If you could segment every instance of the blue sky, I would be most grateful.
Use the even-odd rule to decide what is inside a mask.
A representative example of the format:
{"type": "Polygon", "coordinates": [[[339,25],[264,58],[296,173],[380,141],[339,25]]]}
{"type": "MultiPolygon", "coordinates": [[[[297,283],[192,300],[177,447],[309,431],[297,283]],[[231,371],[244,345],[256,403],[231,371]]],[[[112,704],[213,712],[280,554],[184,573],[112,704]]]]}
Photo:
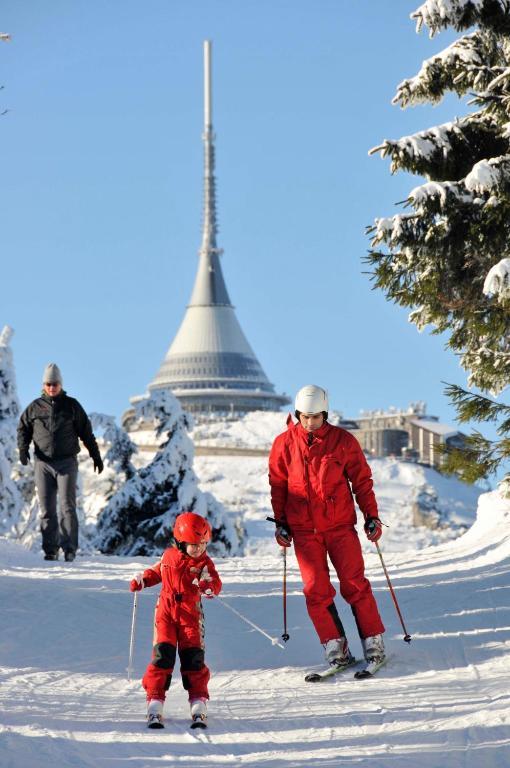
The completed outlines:
{"type": "Polygon", "coordinates": [[[445,338],[417,332],[403,311],[372,290],[362,259],[369,245],[363,229],[377,216],[390,215],[419,179],[389,172],[388,162],[366,154],[373,145],[449,120],[466,109],[453,96],[440,106],[402,110],[390,104],[398,82],[417,73],[422,61],[455,39],[446,33],[429,41],[426,31],[417,36],[409,16],[419,2],[366,0],[180,0],[51,0],[3,0],[0,31],[12,33],[12,42],[0,45],[0,110],[10,110],[0,121],[2,246],[0,323],[15,328],[13,343],[21,405],[37,395],[45,363],[55,360],[62,368],[66,390],[81,400],[86,409],[121,415],[132,395],[145,392],[177,330],[192,288],[200,239],[202,188],[202,41],[213,40],[214,125],[216,134],[219,222],[225,279],[242,327],[276,390],[293,394],[302,384],[314,382],[329,388],[331,405],[350,417],[365,409],[407,406],[410,401],[425,400],[431,413],[451,422],[455,414],[443,394],[443,380],[465,384],[465,376],[453,354],[444,350],[445,338]]]}

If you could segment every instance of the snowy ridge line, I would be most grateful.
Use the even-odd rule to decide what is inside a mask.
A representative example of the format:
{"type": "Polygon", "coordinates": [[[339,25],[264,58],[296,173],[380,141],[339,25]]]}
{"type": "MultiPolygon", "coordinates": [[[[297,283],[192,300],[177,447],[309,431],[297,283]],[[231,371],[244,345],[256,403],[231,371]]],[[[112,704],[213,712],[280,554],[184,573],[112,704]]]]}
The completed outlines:
{"type": "MultiPolygon", "coordinates": [[[[413,639],[421,639],[443,637],[457,637],[473,635],[479,635],[481,630],[475,629],[471,630],[465,629],[453,632],[442,632],[444,631],[427,633],[417,632],[413,633],[413,639]]],[[[491,632],[505,632],[506,634],[510,633],[510,626],[493,627],[491,632]]]]}
{"type": "MultiPolygon", "coordinates": [[[[194,454],[204,456],[211,455],[240,456],[262,456],[267,457],[269,454],[269,448],[258,448],[231,446],[227,445],[203,444],[194,443],[194,454]]],[[[150,453],[155,453],[159,450],[159,446],[155,444],[146,443],[139,446],[139,451],[150,453]]]]}
{"type": "MultiPolygon", "coordinates": [[[[481,572],[488,567],[496,568],[510,558],[510,533],[501,537],[501,531],[510,530],[510,501],[502,498],[497,490],[481,496],[477,513],[477,519],[471,528],[459,538],[428,548],[420,553],[420,557],[409,558],[408,554],[392,553],[387,554],[384,550],[384,536],[381,546],[389,573],[398,593],[413,589],[417,579],[432,574],[439,576],[454,574],[449,583],[460,582],[465,578],[458,575],[465,572],[467,582],[471,578],[469,574],[481,572]]],[[[376,553],[371,551],[365,554],[366,572],[376,592],[385,591],[385,582],[376,553]]]]}
{"type": "MultiPolygon", "coordinates": [[[[66,674],[68,670],[76,670],[99,663],[111,661],[116,661],[125,658],[127,659],[127,654],[116,654],[111,656],[96,657],[80,662],[75,662],[66,665],[66,670],[60,670],[57,668],[51,670],[51,672],[66,674]]],[[[41,674],[41,669],[28,667],[18,669],[17,671],[27,675],[32,675],[41,674]]],[[[0,667],[0,672],[6,672],[10,669],[6,667],[0,667]]]]}

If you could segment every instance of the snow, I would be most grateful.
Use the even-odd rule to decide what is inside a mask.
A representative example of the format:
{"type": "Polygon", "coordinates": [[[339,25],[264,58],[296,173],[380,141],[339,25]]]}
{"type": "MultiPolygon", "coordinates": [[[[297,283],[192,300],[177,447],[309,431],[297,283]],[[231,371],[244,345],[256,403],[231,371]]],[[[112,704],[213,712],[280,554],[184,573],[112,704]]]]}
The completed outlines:
{"type": "Polygon", "coordinates": [[[483,289],[483,293],[488,296],[497,296],[503,299],[510,299],[510,258],[507,257],[502,259],[490,269],[485,279],[483,289]]]}
{"type": "Polygon", "coordinates": [[[453,427],[449,425],[425,419],[417,419],[410,422],[415,425],[423,428],[429,431],[446,438],[454,435],[458,433],[458,430],[453,427]]]}
{"type": "MultiPolygon", "coordinates": [[[[481,496],[475,525],[459,539],[417,551],[410,545],[403,553],[386,554],[386,562],[412,642],[407,646],[374,549],[366,557],[367,567],[387,629],[386,640],[391,660],[373,681],[356,682],[351,672],[315,686],[303,682],[305,672],[321,663],[322,652],[306,614],[296,564],[291,550],[288,559],[288,619],[290,639],[283,651],[214,599],[205,603],[207,659],[212,671],[209,730],[198,735],[188,729],[187,701],[177,673],[166,700],[166,730],[151,733],[144,726],[144,696],[139,681],[150,655],[153,611],[158,589],[140,593],[134,659],[135,680],[128,684],[126,677],[132,598],[127,587],[132,574],[152,562],[146,558],[81,556],[72,564],[47,562],[15,543],[0,540],[0,577],[3,597],[0,765],[10,768],[91,767],[122,766],[138,768],[160,765],[294,767],[355,765],[400,768],[502,768],[507,765],[510,747],[508,698],[510,633],[508,586],[510,574],[510,503],[493,492],[481,496]]],[[[267,527],[265,553],[216,561],[224,583],[223,600],[272,636],[281,635],[281,562],[267,527]]],[[[361,650],[351,614],[337,597],[354,653],[361,650]]],[[[388,480],[397,469],[389,462],[379,468],[388,480]]]]}
{"type": "Polygon", "coordinates": [[[3,449],[6,460],[12,463],[16,456],[16,430],[20,412],[16,383],[13,355],[10,343],[13,333],[12,327],[5,325],[0,333],[0,445],[3,449]]]}
{"type": "MultiPolygon", "coordinates": [[[[380,152],[382,159],[389,154],[395,153],[398,157],[405,156],[411,161],[419,159],[430,159],[440,151],[446,156],[451,149],[451,134],[456,133],[461,134],[460,121],[443,124],[408,136],[404,136],[397,140],[386,140],[380,145],[369,150],[369,155],[380,152]]],[[[398,169],[398,164],[394,158],[391,168],[392,174],[398,169]]]]}
{"type": "MultiPolygon", "coordinates": [[[[0,333],[0,532],[5,533],[11,530],[19,516],[23,503],[21,492],[13,475],[13,464],[17,458],[16,443],[16,431],[20,410],[17,394],[15,373],[12,350],[10,346],[13,330],[10,326],[5,325],[0,333]]],[[[23,472],[18,472],[18,476],[21,480],[23,472]]]]}
{"type": "Polygon", "coordinates": [[[283,412],[257,411],[246,414],[243,418],[229,421],[214,421],[196,424],[192,432],[192,438],[196,444],[212,446],[225,445],[256,449],[269,449],[275,436],[286,429],[286,421],[288,414],[283,412]]]}
{"type": "MultiPolygon", "coordinates": [[[[282,635],[282,558],[274,542],[267,482],[267,452],[274,436],[285,429],[286,413],[258,413],[237,421],[196,425],[192,434],[196,450],[193,468],[202,492],[213,493],[232,518],[246,529],[245,556],[214,558],[224,584],[222,599],[206,601],[206,658],[212,671],[209,730],[200,734],[190,731],[187,699],[176,670],[165,708],[166,730],[151,733],[144,725],[145,699],[140,680],[151,653],[153,613],[159,589],[146,589],[139,595],[132,682],[126,681],[133,597],[127,588],[132,575],[153,563],[153,557],[97,555],[88,545],[72,563],[44,561],[33,537],[32,550],[0,537],[0,587],[2,598],[0,689],[0,765],[9,768],[81,768],[183,766],[333,767],[344,765],[405,768],[503,768],[508,756],[508,651],[510,647],[510,619],[507,596],[510,567],[510,501],[442,476],[429,467],[393,459],[370,460],[384,528],[381,548],[412,642],[406,645],[375,548],[361,535],[367,568],[384,620],[390,661],[374,681],[354,682],[352,670],[324,684],[305,684],[304,673],[322,665],[323,652],[306,613],[299,572],[292,547],[287,554],[288,624],[290,639],[283,649],[270,641],[282,635]],[[412,526],[413,505],[420,494],[433,498],[441,523],[434,529],[412,526]],[[214,454],[219,449],[230,450],[230,455],[214,454]]],[[[87,522],[91,530],[113,478],[93,474],[91,461],[84,455],[80,464],[82,502],[88,510],[87,522]]],[[[159,440],[152,431],[130,434],[141,448],[132,461],[150,463],[159,440]]],[[[351,612],[338,596],[337,604],[355,654],[362,652],[351,612]]]]}
{"type": "Polygon", "coordinates": [[[466,188],[471,191],[479,193],[487,192],[491,192],[496,188],[500,186],[507,181],[510,168],[510,158],[503,156],[477,162],[473,167],[470,173],[466,176],[465,181],[466,188]]]}
{"type": "Polygon", "coordinates": [[[392,104],[400,104],[403,108],[409,104],[417,104],[427,102],[432,99],[437,102],[440,98],[439,94],[430,94],[429,84],[438,78],[440,72],[459,71],[459,75],[465,78],[468,73],[473,77],[473,86],[477,81],[483,63],[482,48],[482,41],[480,31],[464,36],[455,41],[442,51],[423,61],[419,72],[413,77],[405,79],[397,87],[396,95],[392,99],[392,104]]]}
{"type": "Polygon", "coordinates": [[[416,216],[415,214],[398,214],[392,217],[376,218],[374,224],[374,234],[372,240],[372,247],[381,242],[387,242],[391,245],[396,245],[401,237],[405,234],[407,227],[413,226],[416,216]]]}
{"type": "Polygon", "coordinates": [[[443,182],[431,181],[413,188],[408,197],[417,212],[424,212],[429,200],[438,198],[442,207],[446,205],[449,194],[459,198],[467,199],[460,183],[454,182],[443,182]]]}
{"type": "MultiPolygon", "coordinates": [[[[482,9],[487,0],[427,0],[411,14],[411,19],[416,19],[416,31],[419,32],[424,24],[428,26],[430,31],[430,37],[433,37],[441,28],[458,23],[467,10],[465,9],[476,9],[479,13],[482,9]]],[[[494,0],[495,4],[499,4],[502,10],[506,10],[506,0],[494,0]]]]}

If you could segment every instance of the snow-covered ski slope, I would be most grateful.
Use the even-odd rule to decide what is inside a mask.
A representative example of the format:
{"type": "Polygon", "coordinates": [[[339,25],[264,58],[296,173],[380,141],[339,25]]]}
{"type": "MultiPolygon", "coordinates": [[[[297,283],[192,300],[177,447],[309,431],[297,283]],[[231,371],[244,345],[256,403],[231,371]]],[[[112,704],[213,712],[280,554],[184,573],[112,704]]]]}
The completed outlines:
{"type": "MultiPolygon", "coordinates": [[[[166,730],[149,732],[144,725],[144,697],[139,681],[150,655],[152,614],[158,589],[147,590],[140,594],[135,657],[135,680],[128,684],[126,676],[132,597],[127,588],[131,574],[147,563],[132,559],[84,556],[71,563],[45,563],[40,556],[12,543],[0,542],[1,608],[0,765],[4,768],[142,768],[177,765],[201,768],[216,766],[259,766],[263,768],[366,766],[373,768],[507,768],[510,763],[510,504],[495,493],[482,495],[476,523],[462,538],[415,551],[388,553],[387,562],[413,642],[407,647],[375,553],[367,555],[368,569],[386,625],[390,661],[373,680],[355,681],[349,673],[319,684],[304,683],[305,671],[321,666],[322,652],[306,615],[293,556],[289,557],[289,641],[283,651],[243,622],[216,599],[206,603],[207,658],[212,671],[209,729],[201,734],[190,731],[186,698],[177,673],[166,701],[166,730]]],[[[224,600],[276,638],[281,634],[281,584],[282,562],[269,538],[265,552],[217,562],[224,582],[224,600]]],[[[337,600],[356,655],[360,649],[353,622],[343,603],[337,600]]]]}

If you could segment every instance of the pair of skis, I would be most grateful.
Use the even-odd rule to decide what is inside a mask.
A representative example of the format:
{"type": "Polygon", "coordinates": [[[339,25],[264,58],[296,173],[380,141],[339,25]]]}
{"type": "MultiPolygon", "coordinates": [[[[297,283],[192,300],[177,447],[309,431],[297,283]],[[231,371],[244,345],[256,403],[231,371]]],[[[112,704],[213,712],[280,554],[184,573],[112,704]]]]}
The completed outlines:
{"type": "MultiPolygon", "coordinates": [[[[340,666],[332,665],[320,672],[310,672],[305,677],[305,682],[321,682],[344,672],[348,669],[358,664],[353,656],[349,663],[340,666]]],[[[386,655],[381,661],[369,660],[364,669],[355,672],[354,678],[359,680],[373,677],[381,667],[385,665],[387,661],[386,655]]],[[[163,717],[159,714],[149,714],[146,726],[150,729],[160,729],[164,728],[163,717]]],[[[190,729],[203,729],[207,728],[207,717],[203,714],[195,714],[190,725],[190,729]]]]}
{"type": "MultiPolygon", "coordinates": [[[[165,728],[162,715],[156,714],[150,714],[147,718],[147,727],[150,729],[160,729],[165,728]]],[[[207,720],[206,715],[201,715],[197,714],[193,716],[193,718],[190,727],[192,729],[203,729],[207,728],[207,720]]]]}
{"type": "MultiPolygon", "coordinates": [[[[332,665],[320,672],[310,672],[305,677],[305,682],[321,682],[344,672],[358,663],[353,656],[348,663],[340,666],[332,665]]],[[[381,661],[369,660],[363,669],[355,672],[354,677],[356,680],[368,679],[374,676],[381,667],[385,665],[387,661],[386,655],[381,661]]]]}

